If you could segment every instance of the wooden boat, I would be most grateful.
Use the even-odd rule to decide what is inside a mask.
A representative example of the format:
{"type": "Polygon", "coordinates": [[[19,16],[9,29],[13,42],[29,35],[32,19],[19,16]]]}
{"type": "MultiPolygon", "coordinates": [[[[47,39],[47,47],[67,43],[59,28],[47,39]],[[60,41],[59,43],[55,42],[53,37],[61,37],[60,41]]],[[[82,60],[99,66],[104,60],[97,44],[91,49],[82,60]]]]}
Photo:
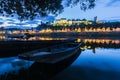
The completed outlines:
{"type": "Polygon", "coordinates": [[[48,63],[53,64],[66,60],[66,59],[71,57],[77,53],[80,49],[80,47],[81,43],[64,43],[66,44],[62,44],[58,45],[45,48],[36,50],[34,51],[29,52],[22,54],[17,55],[19,56],[19,58],[27,60],[29,60],[42,63],[48,63]]]}
{"type": "Polygon", "coordinates": [[[59,73],[71,65],[78,57],[81,53],[81,52],[80,48],[79,51],[74,54],[75,55],[69,56],[69,57],[54,64],[49,64],[37,62],[32,63],[34,64],[29,68],[29,75],[30,75],[29,79],[25,79],[28,80],[36,79],[39,80],[52,80],[52,78],[53,78],[59,73]],[[42,72],[41,73],[41,74],[38,73],[42,72]]]}

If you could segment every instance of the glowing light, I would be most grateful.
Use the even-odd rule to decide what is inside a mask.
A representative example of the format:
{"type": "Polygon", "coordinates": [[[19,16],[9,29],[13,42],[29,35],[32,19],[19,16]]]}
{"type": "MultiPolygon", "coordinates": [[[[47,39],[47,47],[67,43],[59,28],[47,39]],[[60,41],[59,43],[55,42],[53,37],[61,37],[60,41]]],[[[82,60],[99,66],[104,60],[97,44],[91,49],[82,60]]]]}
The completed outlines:
{"type": "Polygon", "coordinates": [[[3,40],[7,37],[3,36],[0,36],[0,40],[2,40],[3,38],[3,40]]]}
{"type": "Polygon", "coordinates": [[[81,42],[81,39],[77,39],[76,42],[81,42]]]}
{"type": "Polygon", "coordinates": [[[80,40],[82,39],[77,39],[77,42],[79,42],[83,41],[85,43],[92,43],[105,44],[111,44],[109,43],[115,44],[113,43],[117,44],[120,44],[120,40],[116,40],[104,39],[86,39],[80,40]]]}
{"type": "Polygon", "coordinates": [[[0,31],[0,34],[5,34],[5,31],[0,31]]]}

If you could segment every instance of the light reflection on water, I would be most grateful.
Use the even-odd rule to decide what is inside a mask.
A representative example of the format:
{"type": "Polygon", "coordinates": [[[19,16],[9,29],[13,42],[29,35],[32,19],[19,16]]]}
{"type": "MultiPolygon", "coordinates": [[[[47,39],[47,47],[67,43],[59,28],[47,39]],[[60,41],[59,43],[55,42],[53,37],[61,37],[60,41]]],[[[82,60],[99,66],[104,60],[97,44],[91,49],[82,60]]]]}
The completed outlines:
{"type": "MultiPolygon", "coordinates": [[[[120,44],[120,39],[107,38],[103,39],[105,38],[100,39],[102,38],[98,39],[100,38],[96,39],[92,39],[82,38],[77,38],[76,42],[81,42],[88,43],[86,42],[90,43],[94,43],[105,44],[114,43],[112,44],[116,43],[114,44],[120,44]]],[[[9,38],[4,36],[0,36],[0,41],[4,40],[2,41],[7,40],[17,40],[26,41],[30,41],[43,40],[64,40],[68,38],[60,38],[55,37],[57,38],[49,37],[42,37],[38,36],[25,38],[9,38]]],[[[69,38],[71,37],[67,37],[69,38]]]]}
{"type": "Polygon", "coordinates": [[[10,41],[8,40],[14,40],[27,41],[31,41],[44,40],[65,40],[67,38],[58,38],[46,37],[41,37],[37,36],[33,37],[21,38],[15,38],[17,37],[12,38],[4,36],[0,36],[0,41],[8,41],[6,40],[10,41]]]}
{"type": "Polygon", "coordinates": [[[0,58],[0,75],[3,74],[11,72],[16,71],[22,68],[26,68],[30,67],[33,63],[33,61],[30,61],[18,59],[18,57],[9,57],[5,58],[0,58]]]}
{"type": "Polygon", "coordinates": [[[55,79],[53,80],[120,80],[120,49],[109,49],[101,48],[97,48],[95,53],[94,54],[92,49],[91,49],[83,51],[82,52],[81,54],[73,64],[68,68],[55,77],[55,79]]]}
{"type": "Polygon", "coordinates": [[[116,44],[120,44],[120,40],[116,39],[81,39],[79,38],[75,41],[78,42],[91,43],[106,44],[111,44],[109,43],[116,44]]]}
{"type": "Polygon", "coordinates": [[[120,66],[119,68],[120,64],[120,53],[119,55],[120,49],[96,49],[96,53],[93,53],[92,50],[86,50],[83,52],[82,53],[73,65],[82,66],[87,66],[92,67],[103,70],[107,70],[120,71],[120,66]]]}
{"type": "MultiPolygon", "coordinates": [[[[81,48],[83,50],[80,56],[75,60],[73,64],[59,74],[53,79],[56,80],[120,80],[120,39],[79,39],[81,38],[77,39],[77,42],[83,42],[83,44],[81,48]]],[[[23,60],[21,60],[16,57],[10,57],[8,58],[0,58],[0,71],[1,73],[0,74],[4,74],[4,73],[12,71],[16,71],[20,69],[21,68],[25,68],[30,67],[33,63],[34,62],[30,62],[23,60]]],[[[27,40],[56,40],[54,39],[61,40],[65,38],[41,38],[37,37],[37,38],[32,37],[27,40]]]]}

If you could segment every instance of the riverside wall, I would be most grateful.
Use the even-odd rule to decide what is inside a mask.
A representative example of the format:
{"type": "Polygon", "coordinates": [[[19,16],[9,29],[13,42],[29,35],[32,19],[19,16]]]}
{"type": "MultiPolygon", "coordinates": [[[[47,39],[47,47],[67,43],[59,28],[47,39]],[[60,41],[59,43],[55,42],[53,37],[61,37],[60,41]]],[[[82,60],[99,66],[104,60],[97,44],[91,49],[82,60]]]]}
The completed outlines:
{"type": "Polygon", "coordinates": [[[43,36],[54,37],[114,37],[119,38],[120,36],[120,32],[55,32],[51,33],[44,33],[34,34],[31,36],[42,36],[45,37],[43,36]]]}

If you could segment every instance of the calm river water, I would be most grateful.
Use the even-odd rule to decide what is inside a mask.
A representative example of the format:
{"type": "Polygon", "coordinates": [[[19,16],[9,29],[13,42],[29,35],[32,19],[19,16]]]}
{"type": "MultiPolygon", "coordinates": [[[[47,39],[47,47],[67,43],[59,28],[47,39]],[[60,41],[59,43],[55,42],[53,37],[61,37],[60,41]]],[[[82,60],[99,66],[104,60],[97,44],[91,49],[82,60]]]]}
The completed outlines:
{"type": "MultiPolygon", "coordinates": [[[[54,75],[56,76],[52,77],[52,80],[120,80],[120,39],[82,39],[78,38],[77,41],[78,42],[83,42],[83,44],[81,47],[82,52],[80,54],[74,62],[66,68],[58,73],[58,74],[55,73],[54,75]]],[[[25,77],[29,77],[34,76],[38,73],[41,74],[41,77],[46,77],[39,72],[39,71],[40,70],[43,70],[43,68],[44,66],[43,65],[38,65],[39,64],[32,61],[28,61],[19,59],[18,58],[17,56],[11,56],[13,57],[0,58],[0,80],[19,80],[17,79],[24,80],[29,80],[29,78],[25,79],[25,77]],[[33,72],[32,76],[30,73],[35,71],[36,72],[38,72],[35,75],[33,72]],[[21,74],[25,74],[26,75],[21,75],[21,74]],[[38,67],[40,69],[38,70],[38,67]],[[29,70],[27,69],[30,68],[29,70]],[[37,65],[37,68],[36,67],[37,65]]],[[[37,76],[38,78],[34,77],[32,77],[32,79],[30,80],[40,80],[45,79],[43,80],[48,80],[49,78],[48,79],[44,78],[38,79],[39,77],[37,76]]],[[[49,73],[49,71],[43,72],[48,75],[49,73]]],[[[51,69],[49,66],[49,65],[47,66],[51,69]]]]}

